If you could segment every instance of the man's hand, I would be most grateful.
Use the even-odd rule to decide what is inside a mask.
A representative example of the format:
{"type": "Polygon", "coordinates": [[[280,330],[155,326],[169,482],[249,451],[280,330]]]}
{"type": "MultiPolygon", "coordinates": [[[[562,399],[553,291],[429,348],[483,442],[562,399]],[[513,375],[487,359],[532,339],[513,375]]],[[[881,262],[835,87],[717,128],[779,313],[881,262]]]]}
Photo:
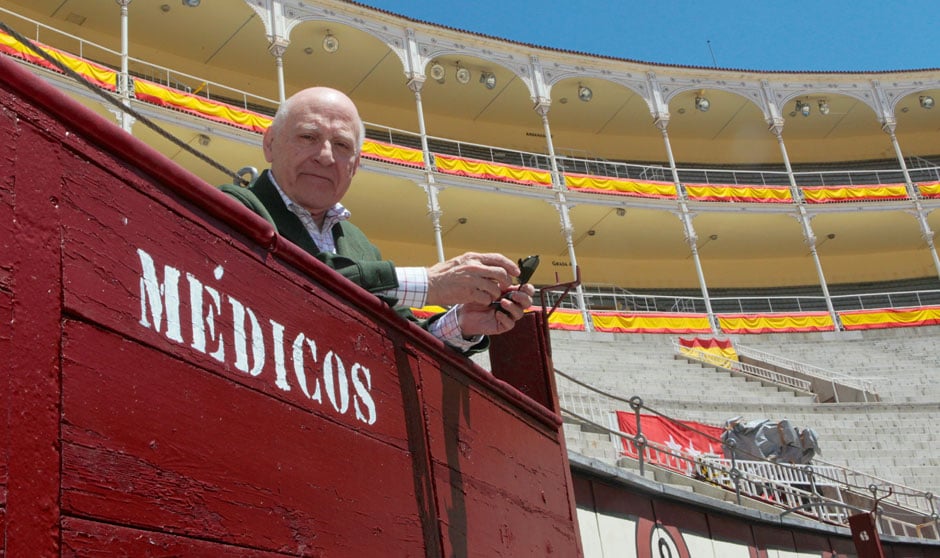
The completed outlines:
{"type": "Polygon", "coordinates": [[[522,318],[525,309],[529,308],[533,302],[534,288],[530,283],[513,288],[507,292],[505,297],[499,299],[497,304],[464,304],[458,310],[458,321],[462,334],[466,337],[478,335],[492,335],[504,333],[513,328],[516,321],[522,318]]]}
{"type": "Polygon", "coordinates": [[[498,299],[511,285],[513,277],[518,277],[520,270],[516,264],[501,254],[491,253],[484,254],[469,252],[428,268],[428,283],[427,304],[431,305],[448,306],[458,304],[470,304],[484,306],[498,299]]]}

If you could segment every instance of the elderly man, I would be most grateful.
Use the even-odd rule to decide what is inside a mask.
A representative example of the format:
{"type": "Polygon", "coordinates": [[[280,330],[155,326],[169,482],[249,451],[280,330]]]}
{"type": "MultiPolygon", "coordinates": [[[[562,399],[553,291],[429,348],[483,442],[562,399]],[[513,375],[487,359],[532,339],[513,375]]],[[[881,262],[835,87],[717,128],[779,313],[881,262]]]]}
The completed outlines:
{"type": "Polygon", "coordinates": [[[390,261],[382,260],[378,249],[348,220],[350,213],[339,203],[349,188],[359,165],[364,128],[354,103],[340,91],[324,87],[313,87],[299,92],[282,103],[263,139],[263,151],[270,168],[247,188],[225,185],[223,190],[275,225],[279,234],[298,245],[349,279],[398,308],[432,305],[456,306],[428,321],[425,326],[434,335],[460,351],[477,350],[485,346],[485,335],[508,332],[531,304],[534,288],[530,285],[512,286],[511,280],[520,274],[517,264],[499,254],[467,253],[429,268],[397,267],[390,261]]]}

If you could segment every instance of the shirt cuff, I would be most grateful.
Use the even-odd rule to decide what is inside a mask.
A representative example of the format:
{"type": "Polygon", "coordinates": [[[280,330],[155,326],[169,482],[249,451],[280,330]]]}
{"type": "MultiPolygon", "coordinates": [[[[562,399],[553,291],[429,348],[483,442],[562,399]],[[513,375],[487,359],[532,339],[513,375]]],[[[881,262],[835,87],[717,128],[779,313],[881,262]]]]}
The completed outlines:
{"type": "Polygon", "coordinates": [[[398,287],[374,293],[379,296],[383,296],[397,299],[397,306],[409,308],[421,308],[426,305],[428,286],[428,280],[427,269],[423,267],[396,267],[395,270],[398,281],[398,287]]]}
{"type": "Polygon", "coordinates": [[[479,343],[483,340],[484,336],[478,335],[466,340],[460,330],[457,315],[457,311],[461,305],[456,305],[449,310],[440,318],[432,323],[429,329],[430,333],[447,344],[462,351],[466,351],[479,343]]]}

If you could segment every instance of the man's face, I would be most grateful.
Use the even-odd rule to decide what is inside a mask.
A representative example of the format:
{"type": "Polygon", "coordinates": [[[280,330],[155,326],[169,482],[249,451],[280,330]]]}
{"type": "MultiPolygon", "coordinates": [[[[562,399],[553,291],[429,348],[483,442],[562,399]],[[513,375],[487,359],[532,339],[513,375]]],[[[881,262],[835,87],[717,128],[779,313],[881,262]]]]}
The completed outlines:
{"type": "Polygon", "coordinates": [[[296,203],[308,210],[318,220],[343,197],[348,190],[359,163],[359,118],[353,102],[339,92],[326,89],[312,89],[299,93],[291,102],[289,113],[281,126],[267,129],[263,143],[265,158],[271,165],[271,170],[284,193],[296,203]]]}

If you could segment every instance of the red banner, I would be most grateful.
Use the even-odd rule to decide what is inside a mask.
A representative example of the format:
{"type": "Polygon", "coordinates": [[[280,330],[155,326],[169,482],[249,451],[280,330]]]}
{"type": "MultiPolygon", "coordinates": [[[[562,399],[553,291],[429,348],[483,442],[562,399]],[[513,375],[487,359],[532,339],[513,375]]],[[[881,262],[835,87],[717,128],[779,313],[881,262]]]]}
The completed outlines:
{"type": "MultiPolygon", "coordinates": [[[[641,433],[653,447],[648,450],[644,459],[664,467],[687,474],[691,474],[691,464],[688,460],[703,454],[722,454],[720,438],[725,429],[692,421],[672,421],[656,415],[640,414],[641,433]],[[657,446],[667,449],[672,453],[685,456],[685,460],[655,449],[657,446]]],[[[636,415],[631,412],[616,411],[619,429],[630,436],[637,436],[637,424],[636,415]]],[[[636,446],[627,438],[622,438],[623,455],[638,458],[636,446]]]]}

